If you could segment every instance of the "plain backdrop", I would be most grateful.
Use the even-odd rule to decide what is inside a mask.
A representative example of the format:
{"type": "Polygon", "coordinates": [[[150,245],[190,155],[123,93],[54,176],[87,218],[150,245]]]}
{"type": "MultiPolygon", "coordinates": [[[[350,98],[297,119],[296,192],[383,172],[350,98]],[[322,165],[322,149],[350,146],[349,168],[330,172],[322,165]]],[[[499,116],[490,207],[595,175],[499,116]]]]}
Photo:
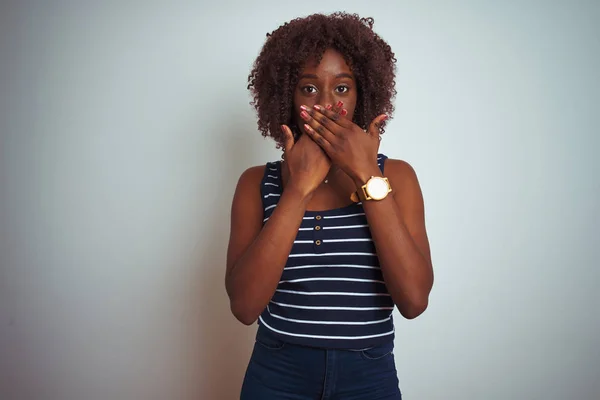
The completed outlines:
{"type": "Polygon", "coordinates": [[[416,170],[422,186],[436,278],[427,312],[411,322],[396,315],[396,358],[400,385],[406,399],[575,399],[600,399],[600,209],[600,138],[600,2],[596,1],[271,1],[147,1],[12,1],[0,5],[0,399],[18,400],[236,399],[253,344],[256,327],[245,327],[232,317],[223,285],[231,200],[237,179],[245,168],[280,158],[273,142],[260,137],[246,88],[248,72],[268,33],[287,20],[317,12],[344,10],[375,18],[375,30],[392,46],[398,60],[396,112],[381,143],[384,154],[409,161],[416,170]]]}

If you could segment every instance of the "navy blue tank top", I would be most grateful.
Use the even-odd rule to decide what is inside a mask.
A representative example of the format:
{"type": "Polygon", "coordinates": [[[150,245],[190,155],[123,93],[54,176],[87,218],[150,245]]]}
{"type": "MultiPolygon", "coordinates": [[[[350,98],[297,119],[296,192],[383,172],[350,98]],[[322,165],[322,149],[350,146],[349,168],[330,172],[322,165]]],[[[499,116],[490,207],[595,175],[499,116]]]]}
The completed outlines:
{"type": "MultiPolygon", "coordinates": [[[[287,342],[314,347],[346,349],[363,349],[394,339],[394,330],[392,315],[394,304],[384,282],[379,262],[363,208],[361,203],[355,203],[345,207],[322,211],[306,211],[275,293],[266,308],[259,317],[259,329],[268,334],[275,335],[287,342]]],[[[281,161],[266,164],[261,188],[265,224],[272,214],[282,193],[281,161]]],[[[383,173],[386,155],[378,154],[378,165],[383,173]]]]}

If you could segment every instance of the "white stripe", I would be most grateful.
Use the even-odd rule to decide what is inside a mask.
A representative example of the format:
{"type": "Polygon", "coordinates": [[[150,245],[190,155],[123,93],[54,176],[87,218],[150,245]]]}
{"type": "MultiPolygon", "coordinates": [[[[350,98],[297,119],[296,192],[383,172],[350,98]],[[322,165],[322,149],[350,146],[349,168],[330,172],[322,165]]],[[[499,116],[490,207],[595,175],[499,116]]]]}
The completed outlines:
{"type": "Polygon", "coordinates": [[[313,243],[313,241],[311,240],[295,240],[294,243],[297,244],[304,244],[313,243]]]}
{"type": "Polygon", "coordinates": [[[268,211],[268,210],[276,207],[278,205],[276,204],[269,206],[264,209],[264,211],[268,211]]]}
{"type": "Polygon", "coordinates": [[[340,226],[324,227],[321,229],[348,229],[359,228],[368,227],[368,224],[363,224],[361,225],[356,225],[340,226]]]}
{"type": "Polygon", "coordinates": [[[369,325],[381,323],[389,321],[391,317],[386,318],[381,320],[361,322],[349,321],[322,321],[304,320],[288,318],[271,313],[270,314],[272,317],[291,322],[307,324],[333,325],[369,325]]]}
{"type": "Polygon", "coordinates": [[[322,218],[327,219],[344,218],[358,216],[363,216],[366,214],[364,213],[357,213],[355,214],[342,215],[332,216],[325,216],[322,218]]]}
{"type": "Polygon", "coordinates": [[[380,267],[376,266],[357,265],[347,264],[340,264],[336,265],[307,265],[299,266],[285,267],[284,270],[293,270],[311,268],[347,268],[370,269],[380,269],[380,267]]]}
{"type": "Polygon", "coordinates": [[[393,334],[395,330],[385,333],[372,335],[362,336],[325,336],[317,335],[299,334],[282,331],[271,327],[263,320],[262,316],[259,316],[260,319],[264,326],[273,331],[282,334],[289,335],[287,336],[303,337],[319,339],[341,339],[354,340],[365,339],[384,336],[393,334]]]}
{"type": "Polygon", "coordinates": [[[276,291],[279,292],[292,294],[305,295],[328,295],[335,296],[333,295],[355,296],[359,296],[363,297],[372,296],[383,296],[387,297],[391,295],[388,293],[367,293],[345,292],[315,292],[297,291],[281,289],[277,289],[276,291]]]}
{"type": "Polygon", "coordinates": [[[314,228],[299,228],[299,231],[305,231],[314,230],[314,228]]]}
{"type": "Polygon", "coordinates": [[[279,187],[279,185],[273,183],[267,182],[266,181],[265,185],[276,186],[274,187],[279,187]]]}
{"type": "Polygon", "coordinates": [[[278,177],[273,175],[267,175],[267,177],[275,179],[278,179],[278,177]]]}
{"type": "Polygon", "coordinates": [[[384,281],[378,280],[366,279],[354,278],[320,277],[318,278],[303,278],[291,280],[285,280],[279,281],[279,284],[286,283],[294,283],[314,281],[338,281],[357,282],[380,283],[384,283],[384,281]]]}
{"type": "Polygon", "coordinates": [[[282,195],[280,194],[268,193],[270,194],[265,195],[264,198],[273,197],[279,197],[282,195]]]}
{"type": "Polygon", "coordinates": [[[267,221],[270,217],[265,218],[263,219],[263,223],[267,221]]]}
{"type": "Polygon", "coordinates": [[[341,307],[319,306],[305,306],[282,303],[272,301],[270,302],[279,306],[293,308],[303,309],[322,310],[332,310],[353,311],[362,311],[385,310],[393,310],[395,307],[341,307]]]}
{"type": "Polygon", "coordinates": [[[304,220],[312,220],[316,218],[313,217],[303,217],[304,220]]]}
{"type": "Polygon", "coordinates": [[[269,170],[273,171],[277,171],[277,169],[275,168],[269,168],[269,170]]]}
{"type": "Polygon", "coordinates": [[[368,238],[352,238],[350,239],[324,239],[321,241],[325,243],[344,242],[363,242],[372,241],[372,239],[368,238]]]}
{"type": "Polygon", "coordinates": [[[290,258],[301,257],[310,257],[331,256],[377,256],[377,254],[375,253],[353,252],[333,252],[335,253],[331,253],[309,254],[290,254],[289,256],[290,258]]]}

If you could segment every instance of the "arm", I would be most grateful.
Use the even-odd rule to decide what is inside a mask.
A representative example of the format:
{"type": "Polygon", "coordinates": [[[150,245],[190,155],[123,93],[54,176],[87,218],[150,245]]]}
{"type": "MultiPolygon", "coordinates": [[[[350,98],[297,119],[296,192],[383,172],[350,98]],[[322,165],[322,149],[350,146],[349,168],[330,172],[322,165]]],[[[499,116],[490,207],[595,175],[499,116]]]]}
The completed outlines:
{"type": "MultiPolygon", "coordinates": [[[[363,206],[377,251],[387,288],[400,312],[406,318],[414,318],[424,312],[428,304],[428,297],[433,284],[433,271],[428,240],[425,225],[423,200],[417,177],[412,167],[404,161],[387,159],[385,166],[386,174],[393,189],[392,193],[381,201],[364,201],[363,206]]],[[[355,179],[358,188],[372,176],[383,176],[375,163],[373,168],[355,179]]]]}
{"type": "Polygon", "coordinates": [[[253,167],[243,173],[239,180],[232,204],[230,237],[227,255],[226,286],[232,312],[239,321],[247,325],[252,324],[268,304],[276,289],[302,220],[310,196],[294,190],[293,186],[286,187],[272,215],[263,227],[263,209],[260,188],[264,167],[253,167]]]}
{"type": "MultiPolygon", "coordinates": [[[[433,273],[424,221],[423,201],[420,188],[414,171],[407,163],[388,159],[386,163],[386,172],[393,188],[393,194],[380,201],[364,201],[363,205],[377,251],[387,288],[402,315],[407,318],[415,318],[427,308],[429,294],[433,284],[433,273]]],[[[308,123],[305,127],[308,134],[328,155],[332,161],[345,171],[354,181],[356,188],[360,187],[372,176],[382,176],[376,162],[376,157],[379,146],[379,128],[387,116],[383,114],[375,118],[371,123],[366,133],[350,120],[340,118],[318,104],[301,116],[308,123]]]]}
{"type": "Polygon", "coordinates": [[[248,170],[240,177],[232,205],[230,238],[227,255],[226,286],[232,312],[236,318],[246,325],[251,325],[265,308],[275,292],[312,194],[325,177],[331,165],[326,155],[311,139],[303,135],[296,144],[291,131],[287,126],[283,126],[285,141],[285,167],[288,174],[287,182],[277,206],[263,228],[263,210],[260,185],[264,171],[264,167],[255,167],[248,170]]]}

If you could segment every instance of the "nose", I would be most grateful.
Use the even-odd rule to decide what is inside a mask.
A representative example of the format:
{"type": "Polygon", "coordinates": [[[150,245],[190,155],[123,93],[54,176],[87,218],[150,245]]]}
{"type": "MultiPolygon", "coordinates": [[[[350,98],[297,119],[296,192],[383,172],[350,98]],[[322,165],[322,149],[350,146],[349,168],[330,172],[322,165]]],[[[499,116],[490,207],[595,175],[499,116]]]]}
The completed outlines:
{"type": "Polygon", "coordinates": [[[330,105],[334,106],[337,101],[334,95],[328,91],[327,92],[321,93],[318,99],[317,100],[317,104],[324,106],[330,105]]]}

